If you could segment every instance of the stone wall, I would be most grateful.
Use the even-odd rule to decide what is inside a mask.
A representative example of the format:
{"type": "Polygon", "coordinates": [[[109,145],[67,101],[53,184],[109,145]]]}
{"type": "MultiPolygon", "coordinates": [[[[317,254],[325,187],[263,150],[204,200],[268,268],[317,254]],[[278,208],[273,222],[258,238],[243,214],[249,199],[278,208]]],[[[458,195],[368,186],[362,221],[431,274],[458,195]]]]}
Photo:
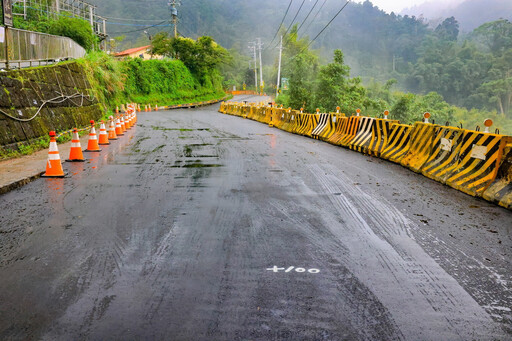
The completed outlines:
{"type": "Polygon", "coordinates": [[[79,97],[63,100],[59,103],[49,103],[44,106],[37,117],[29,122],[20,122],[12,119],[0,112],[0,149],[17,149],[20,143],[27,143],[37,138],[47,135],[49,131],[54,130],[58,132],[68,130],[74,127],[85,127],[91,119],[98,120],[103,114],[103,107],[92,95],[91,86],[87,79],[83,68],[75,62],[71,62],[52,66],[18,70],[0,73],[0,110],[11,116],[22,119],[28,119],[35,114],[43,102],[63,95],[67,96],[78,95],[79,97]]]}

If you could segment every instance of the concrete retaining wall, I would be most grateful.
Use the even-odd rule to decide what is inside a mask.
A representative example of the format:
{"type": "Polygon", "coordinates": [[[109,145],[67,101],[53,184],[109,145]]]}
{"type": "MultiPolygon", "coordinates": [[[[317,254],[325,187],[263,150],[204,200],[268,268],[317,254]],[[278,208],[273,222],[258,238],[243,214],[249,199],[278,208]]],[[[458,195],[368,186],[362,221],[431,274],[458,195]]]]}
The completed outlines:
{"type": "Polygon", "coordinates": [[[35,114],[43,102],[61,96],[78,96],[71,99],[65,99],[58,103],[49,103],[43,107],[38,116],[29,122],[19,122],[8,117],[4,113],[0,113],[0,149],[18,149],[19,145],[40,137],[47,135],[50,130],[63,131],[75,127],[86,126],[91,119],[97,119],[101,117],[104,109],[92,95],[91,87],[81,66],[74,62],[52,66],[12,71],[0,73],[0,110],[11,116],[26,120],[35,114]]]}

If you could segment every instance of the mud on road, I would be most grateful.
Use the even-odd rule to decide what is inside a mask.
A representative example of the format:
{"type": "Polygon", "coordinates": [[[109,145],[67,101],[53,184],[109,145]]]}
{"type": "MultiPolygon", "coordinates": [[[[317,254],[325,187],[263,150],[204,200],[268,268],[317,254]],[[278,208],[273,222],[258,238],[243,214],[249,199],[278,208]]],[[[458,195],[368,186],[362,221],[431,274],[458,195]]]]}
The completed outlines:
{"type": "Polygon", "coordinates": [[[512,212],[471,197],[382,160],[274,129],[256,122],[218,113],[218,106],[194,109],[140,113],[137,127],[83,164],[64,164],[70,176],[64,179],[41,179],[0,197],[0,339],[83,339],[270,340],[506,340],[512,338],[512,240],[512,212]]]}

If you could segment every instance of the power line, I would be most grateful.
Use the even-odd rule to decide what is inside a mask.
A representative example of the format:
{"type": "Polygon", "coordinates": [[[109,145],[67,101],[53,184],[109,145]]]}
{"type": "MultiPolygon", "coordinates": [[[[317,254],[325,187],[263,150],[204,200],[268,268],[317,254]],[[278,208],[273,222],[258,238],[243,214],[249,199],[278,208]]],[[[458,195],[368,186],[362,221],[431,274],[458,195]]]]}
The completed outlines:
{"type": "Polygon", "coordinates": [[[327,24],[310,42],[306,47],[305,49],[309,48],[309,47],[330,25],[337,17],[346,7],[349,4],[350,0],[348,0],[344,5],[336,14],[327,24]]]}
{"type": "Polygon", "coordinates": [[[128,31],[116,32],[110,33],[113,34],[120,34],[136,32],[142,31],[147,29],[159,26],[162,27],[168,27],[172,25],[170,25],[160,26],[164,23],[168,21],[166,20],[163,21],[157,24],[149,26],[143,27],[144,28],[128,31]]]}
{"type": "Polygon", "coordinates": [[[295,16],[289,26],[284,35],[286,35],[292,26],[294,22],[301,10],[305,2],[305,0],[303,0],[295,16]]]}
{"type": "MultiPolygon", "coordinates": [[[[151,23],[145,24],[130,24],[124,23],[108,22],[107,20],[107,24],[112,25],[124,26],[141,27],[145,27],[153,25],[152,26],[153,27],[159,26],[163,26],[165,27],[169,25],[164,25],[154,24],[156,25],[149,24],[151,23]]],[[[102,21],[94,21],[97,23],[102,23],[102,21]]],[[[167,21],[166,19],[165,21],[167,21]]]]}
{"type": "Polygon", "coordinates": [[[270,46],[273,42],[277,36],[278,33],[288,13],[293,2],[293,0],[290,0],[290,2],[286,11],[280,24],[277,29],[275,34],[272,40],[267,46],[270,46]]]}
{"type": "Polygon", "coordinates": [[[307,20],[313,11],[317,4],[318,4],[319,0],[316,0],[315,4],[314,5],[309,12],[299,27],[297,31],[298,32],[307,20]]]}
{"type": "Polygon", "coordinates": [[[315,16],[314,17],[310,22],[305,30],[305,32],[307,32],[311,26],[313,22],[314,22],[325,5],[327,1],[328,0],[324,0],[323,4],[322,5],[319,9],[315,16]]]}
{"type": "MultiPolygon", "coordinates": [[[[283,35],[283,36],[287,36],[286,35],[289,31],[295,21],[295,20],[300,12],[305,2],[305,0],[303,0],[297,12],[291,22],[289,26],[283,35]]],[[[273,48],[277,47],[277,43],[272,47],[273,48]]],[[[270,47],[270,44],[269,45],[270,47]]]]}
{"type": "Polygon", "coordinates": [[[292,59],[303,52],[308,49],[315,40],[324,32],[337,17],[346,7],[350,2],[350,0],[348,0],[336,14],[313,39],[309,43],[309,44],[302,49],[291,58],[283,67],[283,68],[287,66],[288,66],[292,59]]]}
{"type": "Polygon", "coordinates": [[[101,16],[106,19],[125,21],[142,22],[160,21],[163,19],[137,19],[125,18],[115,17],[101,16]]]}

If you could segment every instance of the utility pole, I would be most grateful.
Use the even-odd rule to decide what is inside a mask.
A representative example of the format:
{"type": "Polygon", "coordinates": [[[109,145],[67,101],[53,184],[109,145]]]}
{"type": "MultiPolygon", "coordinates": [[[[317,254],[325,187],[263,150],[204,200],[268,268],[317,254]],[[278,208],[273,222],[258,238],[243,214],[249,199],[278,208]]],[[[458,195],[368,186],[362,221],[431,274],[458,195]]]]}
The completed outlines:
{"type": "Polygon", "coordinates": [[[249,44],[248,48],[252,50],[253,50],[253,63],[254,61],[255,83],[256,91],[258,91],[258,81],[257,70],[257,66],[256,47],[256,43],[254,42],[249,42],[249,44]]]}
{"type": "Polygon", "coordinates": [[[94,19],[94,8],[91,4],[89,7],[89,18],[90,24],[92,28],[93,32],[95,32],[96,34],[94,19]]]}
{"type": "Polygon", "coordinates": [[[169,0],[168,6],[169,5],[171,9],[172,21],[172,22],[174,29],[174,38],[177,38],[178,36],[178,31],[177,27],[178,23],[178,13],[177,6],[181,5],[180,1],[178,0],[169,0]]]}
{"type": "Polygon", "coordinates": [[[282,59],[283,41],[283,36],[281,36],[279,50],[279,55],[278,72],[277,81],[276,96],[276,100],[279,95],[280,86],[281,76],[281,63],[282,59]]]}
{"type": "Polygon", "coordinates": [[[263,93],[264,85],[262,69],[262,55],[261,57],[262,48],[263,44],[261,42],[261,38],[257,38],[257,45],[259,52],[260,73],[260,85],[261,91],[259,92],[263,93]]]}

